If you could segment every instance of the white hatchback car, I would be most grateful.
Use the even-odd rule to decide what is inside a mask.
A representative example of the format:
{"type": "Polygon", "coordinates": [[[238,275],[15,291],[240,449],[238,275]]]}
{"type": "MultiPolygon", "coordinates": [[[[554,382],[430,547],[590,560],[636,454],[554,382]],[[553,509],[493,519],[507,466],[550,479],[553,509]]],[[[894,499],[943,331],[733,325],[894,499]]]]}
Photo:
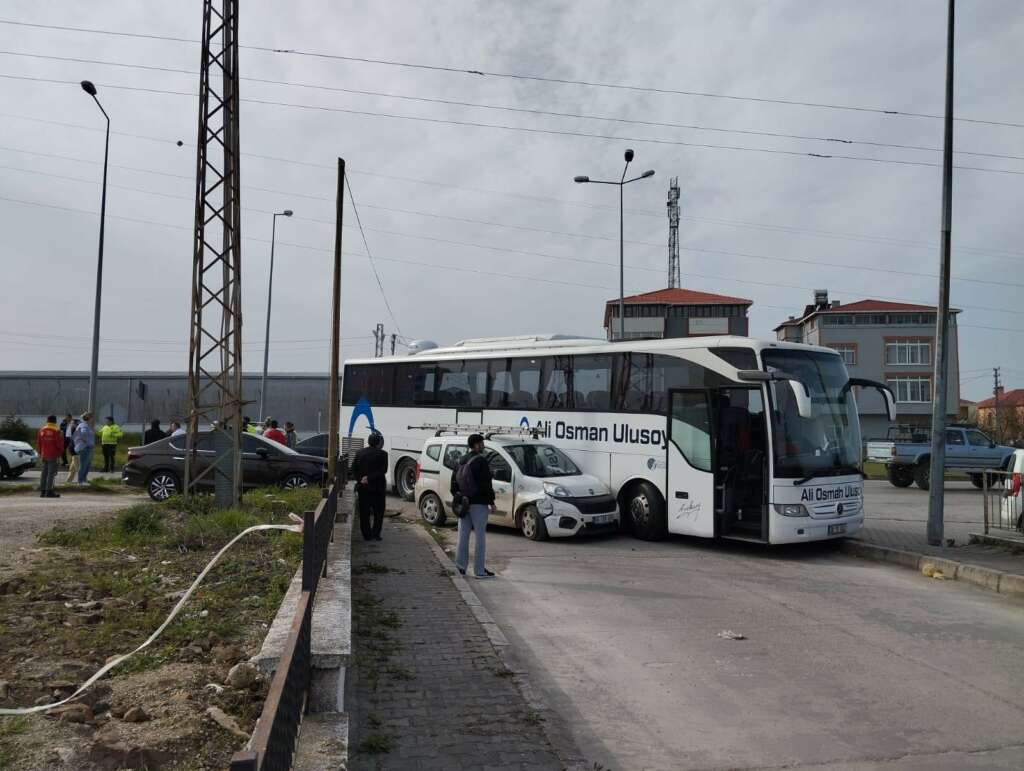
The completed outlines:
{"type": "Polygon", "coordinates": [[[0,440],[0,478],[17,478],[25,471],[34,467],[38,459],[38,455],[30,444],[21,441],[9,440],[0,440]]]}
{"type": "Polygon", "coordinates": [[[1024,475],[1024,450],[1017,449],[1012,456],[1009,469],[1012,473],[1009,483],[1004,485],[1004,489],[1000,513],[1000,520],[996,526],[1005,529],[1015,529],[1024,532],[1024,496],[1022,496],[1022,475],[1024,475]]]}
{"type": "MultiPolygon", "coordinates": [[[[496,512],[490,516],[490,523],[520,529],[525,536],[533,540],[572,536],[582,532],[617,531],[619,521],[618,504],[607,485],[595,477],[583,473],[563,451],[546,441],[513,436],[495,435],[485,439],[485,453],[492,473],[496,512]]],[[[417,470],[415,498],[424,521],[434,525],[443,525],[452,510],[451,478],[454,470],[468,451],[467,436],[436,436],[425,442],[417,470]]]]}

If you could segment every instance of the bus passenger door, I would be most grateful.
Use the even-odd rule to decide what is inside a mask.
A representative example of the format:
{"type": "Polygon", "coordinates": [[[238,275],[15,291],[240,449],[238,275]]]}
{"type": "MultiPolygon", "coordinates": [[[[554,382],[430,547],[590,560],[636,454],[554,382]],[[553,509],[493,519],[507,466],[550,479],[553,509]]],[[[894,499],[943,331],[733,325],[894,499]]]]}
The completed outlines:
{"type": "Polygon", "coordinates": [[[714,487],[712,433],[712,414],[708,391],[704,389],[670,390],[669,427],[669,440],[667,450],[667,468],[666,504],[668,532],[714,537],[714,487]]]}
{"type": "Polygon", "coordinates": [[[716,509],[718,516],[718,536],[768,542],[767,489],[767,430],[763,396],[760,388],[735,387],[718,389],[714,392],[716,421],[715,473],[716,509]]]}

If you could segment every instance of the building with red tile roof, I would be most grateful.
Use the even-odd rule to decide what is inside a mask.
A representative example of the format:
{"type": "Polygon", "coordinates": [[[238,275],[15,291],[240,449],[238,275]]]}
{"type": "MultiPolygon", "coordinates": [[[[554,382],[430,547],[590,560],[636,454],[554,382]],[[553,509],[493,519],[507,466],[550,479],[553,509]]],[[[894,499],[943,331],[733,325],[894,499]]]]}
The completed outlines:
{"type": "MultiPolygon", "coordinates": [[[[753,301],[748,299],[682,288],[668,288],[624,297],[625,339],[669,338],[727,334],[748,335],[747,312],[753,301]]],[[[609,340],[619,340],[619,298],[607,300],[604,315],[604,326],[609,340]]]]}

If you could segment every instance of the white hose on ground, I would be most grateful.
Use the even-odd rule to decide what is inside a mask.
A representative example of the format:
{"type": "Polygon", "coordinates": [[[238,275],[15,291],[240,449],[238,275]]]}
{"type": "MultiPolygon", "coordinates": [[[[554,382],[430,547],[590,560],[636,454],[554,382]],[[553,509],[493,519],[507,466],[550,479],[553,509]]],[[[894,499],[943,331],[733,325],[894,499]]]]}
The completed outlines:
{"type": "Polygon", "coordinates": [[[73,700],[90,687],[108,672],[153,643],[175,618],[208,573],[224,554],[237,542],[245,536],[256,531],[273,530],[280,530],[302,533],[302,519],[294,514],[289,514],[291,519],[300,523],[295,525],[256,525],[243,530],[223,547],[206,566],[179,600],[166,619],[147,640],[132,651],[109,661],[67,698],[54,703],[26,708],[0,708],[0,715],[23,715],[46,711],[65,704],[73,700]]]}

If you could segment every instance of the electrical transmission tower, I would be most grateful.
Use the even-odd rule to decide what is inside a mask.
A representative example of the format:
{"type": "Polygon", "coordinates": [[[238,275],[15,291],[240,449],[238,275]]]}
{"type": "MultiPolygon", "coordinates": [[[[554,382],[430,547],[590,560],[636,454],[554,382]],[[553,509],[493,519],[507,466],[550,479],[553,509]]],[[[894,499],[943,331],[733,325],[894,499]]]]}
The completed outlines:
{"type": "Polygon", "coordinates": [[[187,497],[193,494],[198,482],[213,482],[216,506],[236,505],[241,495],[240,451],[242,406],[241,374],[241,260],[239,150],[238,0],[203,0],[196,189],[188,392],[189,396],[184,490],[187,497]],[[201,469],[194,466],[193,461],[200,422],[213,424],[214,461],[201,469]]]}
{"type": "Polygon", "coordinates": [[[381,357],[384,355],[385,335],[383,323],[378,323],[374,329],[375,347],[375,357],[381,357]]]}
{"type": "Polygon", "coordinates": [[[668,255],[668,288],[680,288],[680,270],[678,232],[679,220],[679,199],[680,189],[678,183],[678,177],[672,177],[670,183],[667,200],[667,209],[669,224],[668,255]]]}

